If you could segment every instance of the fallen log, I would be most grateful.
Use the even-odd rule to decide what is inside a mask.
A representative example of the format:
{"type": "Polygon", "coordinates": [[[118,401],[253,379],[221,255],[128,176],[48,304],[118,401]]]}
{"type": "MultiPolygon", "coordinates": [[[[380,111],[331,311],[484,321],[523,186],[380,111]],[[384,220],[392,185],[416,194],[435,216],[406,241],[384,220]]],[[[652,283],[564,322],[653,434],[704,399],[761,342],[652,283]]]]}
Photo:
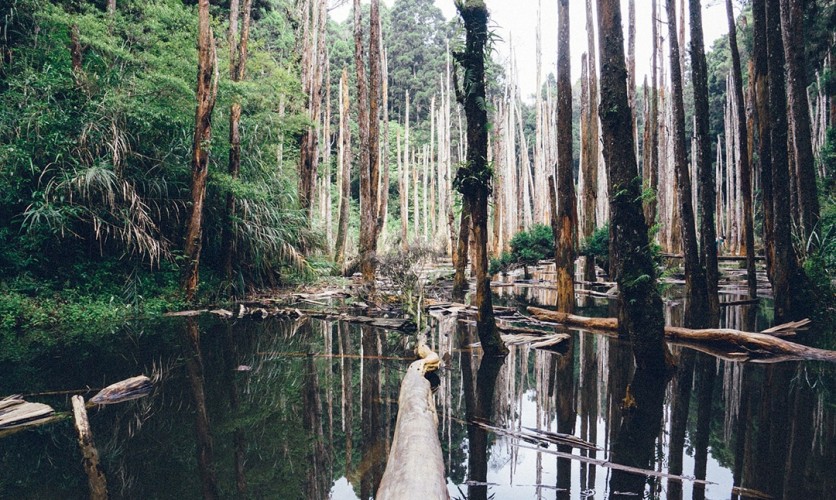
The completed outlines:
{"type": "Polygon", "coordinates": [[[90,399],[90,403],[94,405],[102,405],[119,403],[143,397],[150,393],[153,388],[151,380],[147,376],[139,375],[107,386],[90,399]]]}
{"type": "Polygon", "coordinates": [[[83,397],[78,395],[71,397],[72,405],[79,445],[82,453],[84,470],[87,474],[91,500],[106,499],[108,498],[106,479],[99,460],[99,455],[94,443],[93,438],[88,419],[83,397]]]}
{"type": "Polygon", "coordinates": [[[410,365],[402,382],[398,403],[399,407],[393,439],[385,470],[376,497],[383,500],[400,499],[449,499],[447,488],[442,451],[438,436],[438,419],[429,381],[423,375],[438,368],[439,356],[424,345],[418,347],[418,354],[421,358],[410,365]]]}
{"type": "Polygon", "coordinates": [[[17,428],[37,425],[51,420],[54,415],[54,410],[48,405],[41,403],[31,403],[24,400],[18,396],[10,396],[0,400],[0,430],[4,431],[17,428]]]}
{"type": "MultiPolygon", "coordinates": [[[[809,324],[808,320],[772,327],[765,333],[746,332],[732,329],[704,329],[698,330],[679,327],[665,326],[665,335],[667,339],[695,342],[713,343],[743,349],[756,354],[785,355],[798,357],[809,360],[836,362],[836,352],[807,346],[787,341],[777,337],[775,332],[784,332],[809,324]]],[[[591,330],[618,331],[618,320],[614,318],[591,318],[564,313],[531,306],[526,309],[538,319],[591,330]]]]}

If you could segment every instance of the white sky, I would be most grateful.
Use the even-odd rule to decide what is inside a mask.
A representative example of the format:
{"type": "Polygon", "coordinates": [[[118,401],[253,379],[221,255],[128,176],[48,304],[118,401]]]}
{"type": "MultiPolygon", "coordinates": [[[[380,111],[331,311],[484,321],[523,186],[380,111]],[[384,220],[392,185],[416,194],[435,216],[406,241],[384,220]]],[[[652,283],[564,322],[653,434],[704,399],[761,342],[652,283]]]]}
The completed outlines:
{"type": "MultiPolygon", "coordinates": [[[[536,27],[538,20],[538,3],[542,2],[542,14],[540,18],[542,27],[543,76],[556,71],[557,47],[557,3],[553,0],[485,0],[491,15],[490,22],[503,41],[499,46],[495,58],[507,67],[509,52],[509,41],[513,42],[517,60],[519,83],[523,97],[527,98],[536,92],[536,27]]],[[[650,73],[652,45],[651,5],[649,0],[636,0],[636,85],[641,85],[645,75],[650,73]]],[[[582,54],[587,51],[587,38],[585,26],[586,10],[584,0],[570,0],[570,11],[572,82],[576,81],[580,72],[582,54]]],[[[716,39],[727,34],[728,29],[724,2],[703,0],[703,28],[705,45],[708,50],[716,39]]],[[[453,0],[434,0],[448,20],[457,14],[453,0]]],[[[343,21],[349,14],[351,1],[331,11],[331,17],[343,21]]],[[[626,44],[627,0],[621,0],[626,44]]],[[[660,1],[658,8],[660,16],[664,19],[664,1],[660,1]]],[[[667,24],[661,24],[662,36],[667,39],[667,24]]],[[[395,0],[381,0],[390,7],[395,0]]],[[[686,46],[689,37],[686,23],[686,46]]],[[[669,56],[665,48],[666,62],[669,56]]],[[[597,2],[591,1],[594,9],[597,2]]]]}

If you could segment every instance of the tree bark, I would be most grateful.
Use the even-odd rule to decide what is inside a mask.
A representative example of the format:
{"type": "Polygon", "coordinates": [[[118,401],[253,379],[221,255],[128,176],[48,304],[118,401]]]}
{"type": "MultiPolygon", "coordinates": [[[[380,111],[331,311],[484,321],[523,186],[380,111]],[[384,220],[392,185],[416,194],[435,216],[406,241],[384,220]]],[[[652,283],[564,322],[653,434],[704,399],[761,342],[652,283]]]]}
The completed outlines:
{"type": "MultiPolygon", "coordinates": [[[[244,0],[243,11],[243,22],[239,40],[238,28],[239,6],[237,0],[233,0],[230,4],[230,22],[229,33],[230,55],[230,77],[233,82],[239,82],[244,80],[247,55],[251,9],[251,0],[244,0]]],[[[229,139],[230,145],[228,161],[228,172],[234,181],[239,177],[241,156],[240,135],[239,127],[241,114],[241,104],[236,100],[230,105],[229,128],[229,139]]],[[[234,249],[235,233],[234,227],[235,199],[233,191],[227,192],[226,203],[226,222],[223,233],[222,240],[226,279],[231,281],[233,276],[234,249]]]]}
{"type": "Polygon", "coordinates": [[[715,180],[714,169],[711,163],[711,141],[709,127],[708,83],[707,66],[703,38],[701,6],[700,0],[689,0],[691,41],[692,86],[694,97],[694,111],[696,148],[692,149],[691,155],[695,160],[698,183],[697,196],[699,205],[700,237],[700,264],[705,270],[705,285],[707,296],[708,326],[719,326],[719,303],[718,288],[719,272],[717,258],[715,211],[716,194],[714,188],[715,180]]]}
{"type": "Polygon", "coordinates": [[[459,235],[457,242],[456,257],[454,266],[455,270],[452,298],[457,301],[463,302],[468,288],[468,282],[466,274],[468,259],[470,237],[471,223],[469,200],[465,197],[462,201],[459,235]]]}
{"type": "Polygon", "coordinates": [[[488,131],[487,110],[485,99],[485,68],[488,10],[483,0],[466,0],[456,5],[464,23],[466,32],[465,51],[457,54],[458,61],[464,67],[466,76],[460,97],[464,104],[467,121],[467,162],[458,169],[455,182],[458,189],[466,199],[470,212],[477,288],[474,304],[477,308],[477,329],[482,347],[486,355],[505,355],[508,351],[500,337],[494,318],[488,273],[487,238],[488,198],[490,193],[491,173],[487,163],[487,135],[488,131]]]}
{"type": "Polygon", "coordinates": [[[803,12],[803,2],[799,1],[780,0],[781,22],[786,63],[786,80],[791,113],[793,151],[795,163],[795,171],[791,173],[791,178],[795,178],[797,183],[797,194],[802,240],[806,246],[808,241],[815,245],[815,239],[810,238],[814,231],[818,230],[820,210],[817,192],[815,166],[811,138],[810,116],[805,75],[803,12]]]}
{"type": "Polygon", "coordinates": [[[623,36],[619,0],[598,0],[598,22],[602,67],[601,79],[602,89],[599,111],[604,141],[603,150],[607,167],[610,199],[612,246],[611,259],[617,262],[620,270],[617,281],[620,292],[618,301],[619,315],[624,321],[622,328],[630,336],[637,365],[642,368],[660,371],[667,369],[666,350],[663,338],[664,319],[661,298],[656,287],[656,269],[649,251],[648,230],[643,214],[640,200],[641,184],[636,168],[630,112],[626,92],[623,36]]]}
{"type": "Polygon", "coordinates": [[[574,267],[577,220],[573,173],[572,128],[572,95],[570,69],[570,25],[568,0],[558,0],[558,29],[557,104],[558,146],[557,177],[557,194],[559,203],[556,214],[557,230],[555,237],[555,255],[557,278],[557,310],[572,313],[575,305],[574,286],[574,267]]]}
{"type": "Polygon", "coordinates": [[[650,103],[649,120],[644,127],[650,127],[650,135],[649,158],[644,159],[646,166],[646,187],[652,190],[654,194],[646,199],[644,206],[644,213],[648,226],[656,223],[658,197],[657,188],[659,164],[658,153],[659,149],[658,110],[657,60],[658,50],[657,43],[658,39],[657,28],[657,0],[651,0],[653,51],[651,68],[652,80],[650,94],[650,103]]]}
{"type": "Polygon", "coordinates": [[[779,0],[766,0],[766,33],[768,64],[770,128],[770,153],[773,187],[773,218],[774,256],[772,281],[775,304],[775,319],[779,322],[797,319],[800,288],[800,272],[791,240],[791,216],[787,208],[790,204],[788,151],[787,144],[788,127],[787,122],[787,96],[785,92],[784,59],[779,0]],[[795,291],[791,288],[794,284],[798,286],[795,291]]]}
{"type": "MultiPolygon", "coordinates": [[[[324,9],[320,8],[325,0],[312,0],[316,5],[312,5],[308,1],[304,3],[305,26],[310,28],[303,38],[302,83],[308,99],[308,118],[312,124],[318,124],[322,100],[322,72],[323,62],[320,60],[324,51],[324,39],[326,19],[321,19],[324,9]]],[[[300,207],[310,223],[315,190],[319,156],[318,151],[318,133],[317,126],[311,125],[302,136],[300,148],[298,196],[300,207]]]]}
{"type": "Polygon", "coordinates": [[[339,170],[340,174],[338,183],[340,190],[339,219],[337,237],[335,248],[335,262],[342,269],[345,262],[345,251],[348,227],[350,196],[351,145],[350,140],[349,117],[350,107],[347,69],[344,66],[340,80],[340,95],[339,99],[340,109],[340,116],[339,121],[340,125],[339,138],[340,142],[339,155],[339,170]]]}
{"type": "Polygon", "coordinates": [[[198,64],[197,99],[191,168],[192,172],[191,193],[192,206],[185,237],[184,252],[187,262],[183,287],[187,301],[191,302],[194,298],[199,280],[199,263],[202,244],[202,223],[209,155],[208,147],[211,142],[211,118],[216,99],[218,82],[217,60],[214,41],[210,23],[209,0],[200,0],[198,4],[198,64]]]}
{"type": "Polygon", "coordinates": [[[685,324],[689,327],[698,327],[705,326],[706,315],[708,311],[708,296],[704,270],[700,262],[691,192],[691,185],[686,157],[684,125],[685,121],[683,95],[683,80],[680,51],[677,34],[676,14],[674,0],[666,0],[668,17],[671,71],[673,114],[672,126],[674,163],[679,203],[685,271],[685,294],[686,298],[685,315],[685,324]]]}
{"type": "Polygon", "coordinates": [[[774,248],[773,186],[771,162],[770,126],[771,122],[769,99],[768,61],[767,53],[765,0],[757,0],[752,3],[753,31],[753,50],[756,110],[758,126],[758,170],[761,181],[761,195],[763,210],[763,239],[767,264],[767,276],[772,280],[774,260],[774,248]]]}
{"type": "MultiPolygon", "coordinates": [[[[757,280],[755,266],[752,187],[751,174],[752,164],[750,154],[749,134],[746,114],[739,111],[737,127],[739,140],[741,193],[743,205],[744,252],[747,259],[747,285],[750,298],[757,298],[757,280]]],[[[731,0],[726,0],[726,6],[729,30],[729,42],[732,61],[732,73],[735,99],[740,109],[744,105],[742,71],[737,40],[736,24],[731,0]]]]}

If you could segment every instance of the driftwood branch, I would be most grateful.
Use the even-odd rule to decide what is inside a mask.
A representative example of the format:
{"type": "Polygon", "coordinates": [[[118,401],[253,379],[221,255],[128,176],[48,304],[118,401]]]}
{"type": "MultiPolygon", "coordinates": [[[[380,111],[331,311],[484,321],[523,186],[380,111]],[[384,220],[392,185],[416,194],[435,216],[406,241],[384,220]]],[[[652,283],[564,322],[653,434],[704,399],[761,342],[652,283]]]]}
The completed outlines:
{"type": "Polygon", "coordinates": [[[418,354],[421,358],[410,365],[402,382],[398,404],[399,408],[395,430],[386,468],[377,493],[377,498],[386,500],[397,499],[448,499],[443,457],[437,429],[438,419],[429,381],[425,378],[425,374],[438,368],[440,360],[438,355],[422,344],[418,349],[418,354]]]}
{"type": "MultiPolygon", "coordinates": [[[[679,327],[665,326],[665,335],[667,339],[691,342],[719,344],[734,348],[743,349],[749,352],[796,357],[804,359],[836,362],[836,352],[807,346],[787,341],[775,336],[807,325],[810,321],[806,321],[777,326],[762,333],[747,332],[731,329],[705,329],[697,330],[679,327]]],[[[568,314],[535,307],[528,307],[528,311],[538,319],[593,330],[612,332],[618,330],[618,322],[616,318],[592,318],[568,314]]]]}
{"type": "Polygon", "coordinates": [[[79,445],[83,456],[83,465],[88,477],[88,482],[90,489],[90,496],[91,500],[108,499],[106,479],[99,460],[99,455],[94,443],[93,438],[88,419],[83,396],[76,395],[72,397],[72,405],[79,445]]]}

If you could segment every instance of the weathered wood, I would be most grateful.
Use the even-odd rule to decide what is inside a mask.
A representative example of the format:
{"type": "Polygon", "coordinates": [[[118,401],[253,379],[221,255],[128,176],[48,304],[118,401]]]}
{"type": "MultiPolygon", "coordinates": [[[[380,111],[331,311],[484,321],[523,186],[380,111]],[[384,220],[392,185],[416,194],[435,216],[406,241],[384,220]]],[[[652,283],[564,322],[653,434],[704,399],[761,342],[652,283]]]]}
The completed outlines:
{"type": "Polygon", "coordinates": [[[396,425],[386,468],[376,495],[377,499],[448,499],[443,457],[438,436],[438,419],[429,381],[425,377],[425,373],[437,369],[439,362],[439,356],[424,345],[418,347],[418,355],[422,357],[410,365],[402,382],[398,404],[399,408],[396,425]]]}
{"type": "Polygon", "coordinates": [[[77,432],[79,445],[83,456],[83,465],[88,477],[88,482],[90,489],[90,496],[91,500],[108,499],[106,477],[99,461],[99,455],[94,443],[85,407],[84,400],[82,396],[77,395],[72,397],[72,402],[75,426],[77,432]]]}
{"type": "MultiPolygon", "coordinates": [[[[709,329],[692,329],[669,326],[665,326],[665,337],[670,340],[721,344],[727,346],[744,349],[750,352],[761,354],[797,356],[804,359],[836,362],[836,351],[824,350],[787,341],[777,337],[776,333],[789,331],[800,326],[807,326],[807,322],[796,322],[784,325],[780,325],[760,333],[739,331],[741,330],[715,328],[709,329]]],[[[594,331],[618,331],[618,320],[614,318],[592,318],[568,314],[535,307],[528,307],[528,311],[532,313],[537,319],[554,322],[566,325],[582,327],[594,331]]]]}
{"type": "Polygon", "coordinates": [[[90,403],[100,405],[109,404],[113,404],[140,398],[149,394],[153,388],[151,380],[146,375],[139,375],[107,386],[90,399],[90,403]]]}
{"type": "Polygon", "coordinates": [[[18,396],[10,396],[0,400],[0,430],[4,430],[15,429],[24,426],[29,426],[42,423],[48,420],[53,416],[54,412],[53,408],[45,404],[27,402],[18,396]]]}

